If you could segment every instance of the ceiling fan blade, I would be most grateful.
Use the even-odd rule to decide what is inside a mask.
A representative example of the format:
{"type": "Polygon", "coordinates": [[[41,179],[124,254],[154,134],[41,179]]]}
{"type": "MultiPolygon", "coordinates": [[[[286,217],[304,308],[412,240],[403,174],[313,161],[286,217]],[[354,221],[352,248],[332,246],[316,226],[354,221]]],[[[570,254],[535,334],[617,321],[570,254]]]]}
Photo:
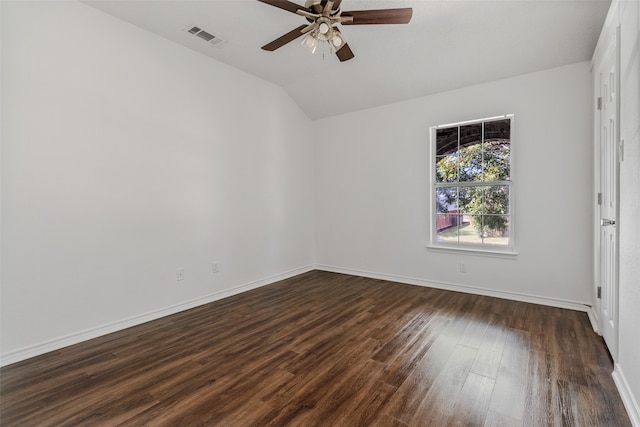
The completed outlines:
{"type": "Polygon", "coordinates": [[[358,11],[344,11],[341,16],[343,19],[341,23],[344,25],[356,25],[379,24],[406,24],[411,20],[412,14],[412,8],[401,8],[397,9],[364,10],[358,11]]]}
{"type": "Polygon", "coordinates": [[[335,11],[335,10],[339,9],[341,4],[342,0],[334,0],[334,4],[332,9],[335,11]]]}
{"type": "Polygon", "coordinates": [[[262,50],[273,51],[296,39],[304,34],[303,30],[305,30],[309,25],[302,25],[267,44],[262,47],[262,50]]]}
{"type": "Polygon", "coordinates": [[[345,43],[340,49],[336,51],[336,54],[341,63],[342,62],[352,59],[355,56],[351,50],[347,43],[345,43]]]}
{"type": "Polygon", "coordinates": [[[289,1],[285,0],[257,0],[263,3],[268,4],[293,13],[297,13],[298,10],[303,10],[308,12],[312,12],[311,10],[305,7],[289,1]]]}

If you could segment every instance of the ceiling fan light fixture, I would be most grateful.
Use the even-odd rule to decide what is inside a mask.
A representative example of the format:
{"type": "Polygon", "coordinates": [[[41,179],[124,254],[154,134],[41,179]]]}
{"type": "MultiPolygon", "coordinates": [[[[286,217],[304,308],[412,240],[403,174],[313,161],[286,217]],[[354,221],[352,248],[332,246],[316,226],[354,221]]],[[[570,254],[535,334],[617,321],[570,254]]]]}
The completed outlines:
{"type": "Polygon", "coordinates": [[[326,41],[330,40],[333,36],[334,30],[331,21],[324,17],[320,17],[316,22],[316,28],[314,32],[314,36],[317,40],[322,41],[326,41]]]}
{"type": "Polygon", "coordinates": [[[333,34],[331,39],[331,43],[333,47],[337,50],[345,44],[345,42],[343,38],[339,32],[337,31],[333,31],[333,34]]]}
{"type": "Polygon", "coordinates": [[[331,26],[324,22],[323,22],[318,26],[318,30],[321,34],[325,35],[331,30],[331,26]]]}
{"type": "Polygon", "coordinates": [[[315,38],[313,33],[309,33],[302,39],[301,43],[303,47],[311,53],[314,54],[318,44],[318,40],[315,38]]]}

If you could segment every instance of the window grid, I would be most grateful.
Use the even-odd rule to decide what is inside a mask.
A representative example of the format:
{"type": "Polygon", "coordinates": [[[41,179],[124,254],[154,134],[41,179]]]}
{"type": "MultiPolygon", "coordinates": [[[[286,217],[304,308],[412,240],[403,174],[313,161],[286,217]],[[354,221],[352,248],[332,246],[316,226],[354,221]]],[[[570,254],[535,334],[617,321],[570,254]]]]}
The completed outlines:
{"type": "Polygon", "coordinates": [[[474,246],[481,249],[490,249],[501,248],[511,251],[513,247],[512,194],[512,115],[434,127],[432,135],[435,139],[432,146],[435,151],[431,158],[434,169],[432,176],[433,183],[432,209],[434,220],[431,230],[432,236],[431,243],[440,246],[457,247],[474,246]],[[440,212],[438,206],[440,194],[438,189],[455,188],[455,227],[455,239],[441,238],[438,227],[438,215],[448,216],[450,221],[452,215],[449,211],[450,202],[445,212],[440,212]],[[505,176],[499,176],[508,179],[487,180],[488,172],[487,156],[492,152],[504,160],[505,152],[508,163],[505,176]],[[438,130],[455,128],[457,134],[455,151],[444,154],[438,151],[438,130]],[[480,210],[470,214],[461,202],[461,192],[462,188],[479,189],[473,197],[477,198],[474,202],[479,202],[480,210]],[[478,242],[463,240],[460,232],[463,227],[465,217],[471,218],[466,226],[470,228],[473,217],[479,217],[478,242]],[[492,189],[506,193],[506,211],[498,209],[487,209],[492,189]],[[479,143],[463,143],[463,126],[481,124],[479,143]],[[487,135],[487,122],[508,121],[508,134],[501,137],[494,135],[487,135]],[[456,164],[454,177],[439,176],[438,163],[447,157],[452,158],[456,164]],[[461,149],[471,147],[480,144],[479,157],[464,160],[461,149]],[[474,163],[480,165],[480,178],[471,176],[470,180],[464,180],[465,164],[468,170],[474,168],[474,163]],[[488,139],[492,141],[508,140],[508,148],[488,145],[488,139]],[[502,223],[502,228],[491,228],[497,223],[502,223]],[[496,236],[506,236],[501,241],[496,236]]]}

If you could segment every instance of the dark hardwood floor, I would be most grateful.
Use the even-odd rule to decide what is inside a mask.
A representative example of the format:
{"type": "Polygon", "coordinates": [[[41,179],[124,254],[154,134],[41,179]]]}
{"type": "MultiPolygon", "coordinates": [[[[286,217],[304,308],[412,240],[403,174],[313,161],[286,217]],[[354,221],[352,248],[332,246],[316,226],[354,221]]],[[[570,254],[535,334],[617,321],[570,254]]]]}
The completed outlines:
{"type": "Polygon", "coordinates": [[[251,426],[274,425],[321,426],[631,426],[611,377],[612,365],[602,340],[592,331],[586,313],[324,272],[315,271],[294,278],[8,366],[1,369],[0,422],[1,426],[190,425],[251,426]]]}

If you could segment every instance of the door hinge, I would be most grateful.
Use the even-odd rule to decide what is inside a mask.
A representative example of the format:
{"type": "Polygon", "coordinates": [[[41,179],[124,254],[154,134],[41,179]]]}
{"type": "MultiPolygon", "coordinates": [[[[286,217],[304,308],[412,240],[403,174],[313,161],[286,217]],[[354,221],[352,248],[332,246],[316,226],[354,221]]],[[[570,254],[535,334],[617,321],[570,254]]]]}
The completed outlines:
{"type": "Polygon", "coordinates": [[[600,299],[602,298],[602,288],[603,287],[599,286],[597,288],[597,298],[600,299]]]}
{"type": "Polygon", "coordinates": [[[598,193],[597,196],[597,203],[598,205],[602,205],[602,193],[598,193]]]}
{"type": "Polygon", "coordinates": [[[598,97],[597,100],[597,110],[601,110],[602,108],[602,97],[598,97]]]}

